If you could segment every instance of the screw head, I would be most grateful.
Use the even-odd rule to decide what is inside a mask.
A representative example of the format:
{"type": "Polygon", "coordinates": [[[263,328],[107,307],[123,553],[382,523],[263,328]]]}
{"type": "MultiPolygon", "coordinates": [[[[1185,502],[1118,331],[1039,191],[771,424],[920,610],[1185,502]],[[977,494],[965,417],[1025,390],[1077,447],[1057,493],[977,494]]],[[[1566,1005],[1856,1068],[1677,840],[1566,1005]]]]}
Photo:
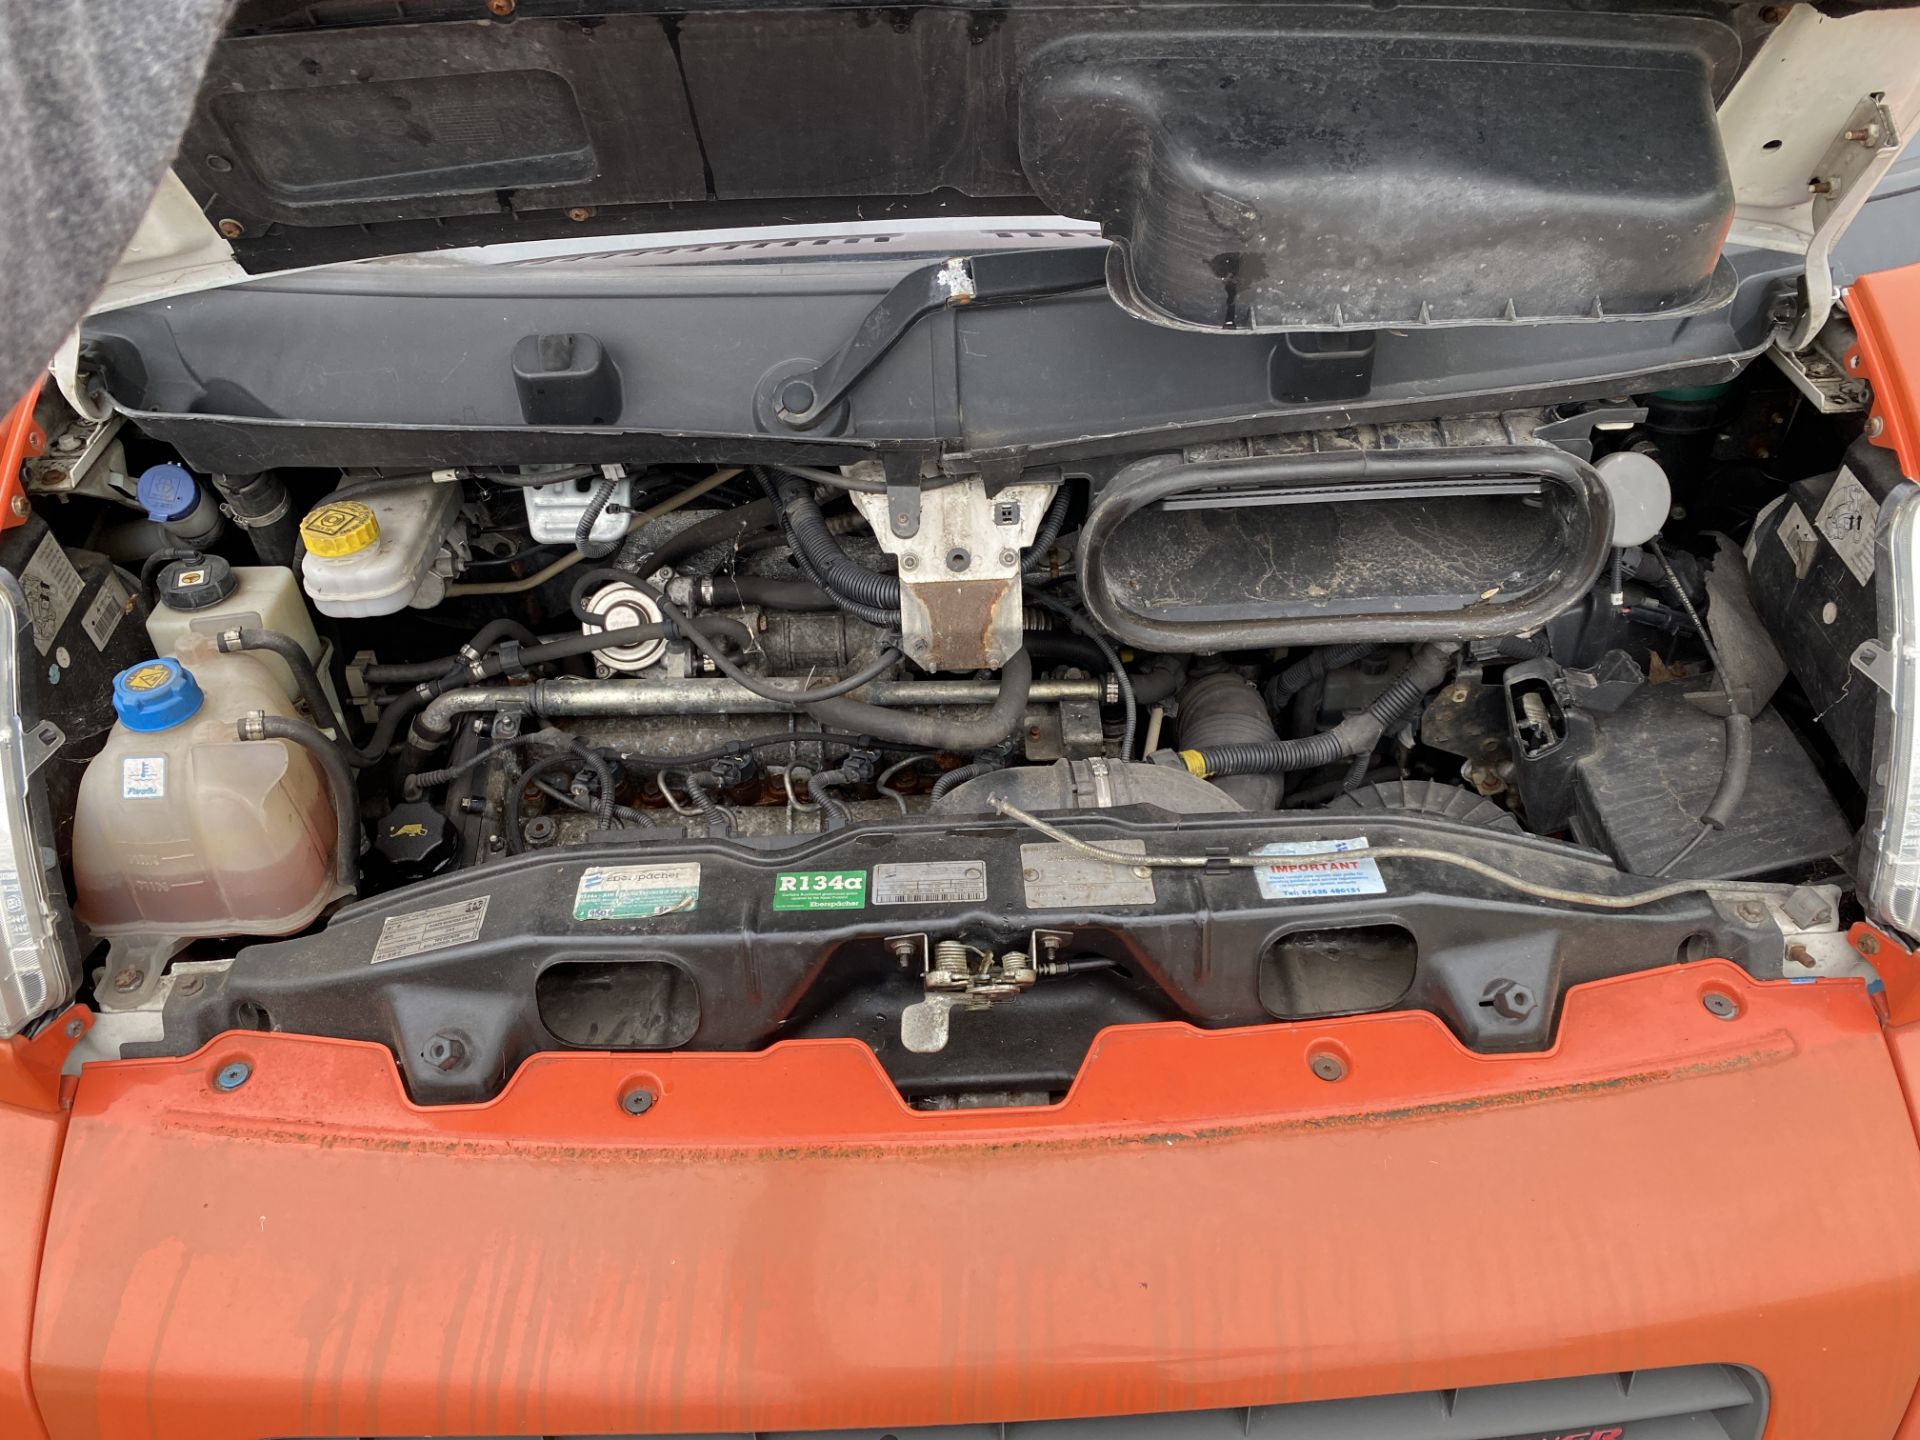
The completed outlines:
{"type": "Polygon", "coordinates": [[[66,1022],[65,1033],[69,1039],[79,1039],[85,1030],[85,1025],[82,1019],[76,1017],[66,1022]]]}
{"type": "Polygon", "coordinates": [[[1867,421],[1864,428],[1865,434],[1870,438],[1878,437],[1883,433],[1885,426],[1884,419],[1880,416],[1876,415],[1870,417],[1867,421]]]}
{"type": "Polygon", "coordinates": [[[194,995],[200,993],[204,986],[203,976],[197,975],[189,975],[181,978],[176,987],[178,993],[185,995],[194,995]]]}
{"type": "Polygon", "coordinates": [[[236,1090],[246,1083],[251,1075],[253,1069],[247,1061],[234,1061],[221,1068],[214,1077],[214,1087],[227,1093],[236,1090]]]}
{"type": "Polygon", "coordinates": [[[12,498],[10,505],[11,511],[16,517],[24,518],[30,513],[30,502],[24,493],[17,493],[12,498]]]}
{"type": "Polygon", "coordinates": [[[1869,956],[1877,954],[1879,947],[1879,942],[1877,937],[1871,934],[1861,934],[1855,942],[1855,947],[1862,955],[1869,956]]]}
{"type": "Polygon", "coordinates": [[[216,228],[218,232],[223,238],[232,239],[242,237],[246,232],[246,226],[240,221],[233,218],[224,218],[218,221],[216,228]]]}
{"type": "Polygon", "coordinates": [[[637,1087],[624,1093],[620,1100],[621,1109],[627,1114],[636,1116],[645,1114],[653,1108],[657,1100],[656,1094],[650,1089],[643,1087],[637,1087]]]}
{"type": "Polygon", "coordinates": [[[911,571],[917,569],[919,562],[917,556],[909,554],[901,557],[900,565],[903,570],[911,571]]]}
{"type": "Polygon", "coordinates": [[[1752,923],[1758,923],[1765,920],[1767,912],[1764,906],[1758,902],[1752,901],[1739,902],[1736,908],[1736,913],[1742,919],[1752,923]]]}
{"type": "Polygon", "coordinates": [[[504,17],[512,14],[516,7],[516,0],[487,0],[487,10],[496,17],[504,17]]]}
{"type": "Polygon", "coordinates": [[[1464,685],[1458,685],[1451,689],[1449,696],[1450,701],[1457,704],[1466,702],[1469,697],[1468,687],[1464,685]]]}
{"type": "Polygon", "coordinates": [[[999,564],[1003,567],[1012,567],[1018,563],[1018,555],[1013,549],[1001,551],[999,558],[999,564]]]}
{"type": "MultiPolygon", "coordinates": [[[[594,207],[578,206],[571,207],[566,211],[567,217],[570,221],[578,223],[592,219],[596,212],[594,207]]],[[[512,6],[510,2],[507,9],[511,10],[512,6]]]]}
{"type": "Polygon", "coordinates": [[[111,982],[114,990],[121,993],[131,992],[139,988],[145,978],[143,970],[132,967],[127,967],[116,973],[111,982]]]}
{"type": "Polygon", "coordinates": [[[1724,1020],[1730,1020],[1738,1014],[1738,1008],[1735,1002],[1726,994],[1716,991],[1710,991],[1702,996],[1702,1004],[1711,1015],[1724,1020]]]}
{"type": "Polygon", "coordinates": [[[1333,1052],[1322,1052],[1312,1056],[1309,1061],[1309,1067],[1312,1074],[1323,1081],[1336,1082],[1343,1080],[1349,1071],[1346,1062],[1333,1052]]]}

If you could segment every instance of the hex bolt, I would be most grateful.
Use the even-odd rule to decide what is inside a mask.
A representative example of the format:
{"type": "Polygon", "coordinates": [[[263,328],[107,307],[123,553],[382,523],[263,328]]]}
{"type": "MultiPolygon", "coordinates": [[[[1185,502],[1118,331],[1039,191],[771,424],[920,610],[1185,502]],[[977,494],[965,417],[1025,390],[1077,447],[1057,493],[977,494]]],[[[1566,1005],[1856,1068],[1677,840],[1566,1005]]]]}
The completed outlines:
{"type": "Polygon", "coordinates": [[[1512,1021],[1523,1021],[1531,1016],[1535,1007],[1534,998],[1529,988],[1518,985],[1508,985],[1498,989],[1492,998],[1491,1008],[1502,1018],[1512,1021]]]}
{"type": "Polygon", "coordinates": [[[30,502],[25,494],[15,494],[10,503],[11,512],[18,518],[25,518],[30,512],[31,507],[30,502]]]}
{"type": "Polygon", "coordinates": [[[578,206],[569,208],[566,213],[569,220],[578,223],[591,219],[596,213],[594,207],[578,206]]]}
{"type": "Polygon", "coordinates": [[[1757,901],[1742,901],[1736,907],[1736,914],[1743,920],[1753,923],[1760,923],[1766,919],[1767,913],[1765,906],[1757,901]]]}
{"type": "Polygon", "coordinates": [[[1312,1056],[1309,1061],[1309,1068],[1316,1077],[1327,1082],[1337,1082],[1343,1080],[1349,1071],[1346,1062],[1333,1052],[1321,1052],[1312,1056]]]}
{"type": "Polygon", "coordinates": [[[1864,933],[1859,936],[1855,942],[1855,947],[1862,956],[1872,956],[1878,953],[1879,947],[1878,937],[1870,933],[1864,933]]]}
{"type": "Polygon", "coordinates": [[[246,1083],[251,1075],[253,1069],[247,1061],[234,1061],[221,1068],[213,1079],[215,1088],[224,1092],[230,1092],[236,1090],[246,1083]]]}
{"type": "Polygon", "coordinates": [[[460,1037],[451,1033],[443,1032],[432,1036],[423,1049],[423,1057],[429,1065],[443,1072],[449,1072],[458,1068],[466,1061],[467,1047],[460,1037]]]}
{"type": "Polygon", "coordinates": [[[645,1087],[636,1087],[624,1093],[620,1100],[621,1109],[627,1114],[637,1116],[648,1113],[654,1106],[657,1100],[655,1092],[645,1087]]]}
{"type": "Polygon", "coordinates": [[[79,1039],[85,1031],[84,1021],[78,1016],[66,1022],[65,1033],[69,1039],[79,1039]]]}
{"type": "Polygon", "coordinates": [[[1884,432],[1885,424],[1884,420],[1881,416],[1875,415],[1869,418],[1864,427],[1864,433],[1870,438],[1876,438],[1884,432]]]}
{"type": "Polygon", "coordinates": [[[890,940],[887,947],[902,969],[909,968],[917,948],[910,937],[900,936],[890,940]]]}
{"type": "Polygon", "coordinates": [[[203,977],[199,975],[188,975],[180,978],[176,986],[177,993],[190,996],[199,994],[204,987],[203,977]]]}
{"type": "Polygon", "coordinates": [[[1725,1021],[1737,1017],[1738,1008],[1735,1002],[1726,994],[1716,991],[1708,991],[1702,997],[1703,1006],[1712,1015],[1725,1021]]]}
{"type": "Polygon", "coordinates": [[[126,967],[114,975],[111,985],[115,991],[123,993],[132,992],[140,987],[145,977],[142,970],[132,967],[126,967]]]}

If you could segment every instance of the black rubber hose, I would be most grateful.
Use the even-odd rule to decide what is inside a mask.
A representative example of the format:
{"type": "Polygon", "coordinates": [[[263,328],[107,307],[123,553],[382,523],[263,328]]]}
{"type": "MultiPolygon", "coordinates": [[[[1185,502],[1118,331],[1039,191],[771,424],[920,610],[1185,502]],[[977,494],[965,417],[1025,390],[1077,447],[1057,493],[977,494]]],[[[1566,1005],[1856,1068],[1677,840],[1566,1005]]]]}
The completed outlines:
{"type": "Polygon", "coordinates": [[[241,741],[282,740],[304,748],[319,766],[330,790],[337,823],[335,869],[337,882],[351,890],[357,887],[360,832],[357,795],[352,774],[340,749],[316,727],[302,721],[255,711],[236,722],[236,733],[241,741]]]}
{"type": "Polygon", "coordinates": [[[795,548],[815,566],[826,589],[875,610],[897,611],[900,601],[899,576],[871,571],[848,557],[831,532],[806,480],[789,474],[776,482],[776,490],[795,548]]]}
{"type": "Polygon", "coordinates": [[[851,823],[852,816],[849,806],[834,793],[836,787],[852,783],[852,778],[842,767],[819,771],[808,778],[808,793],[835,828],[843,828],[851,823]]]}
{"type": "Polygon", "coordinates": [[[595,542],[592,532],[620,482],[616,476],[604,476],[595,487],[577,522],[574,539],[575,549],[587,559],[598,559],[610,554],[620,546],[621,536],[605,542],[595,542]]]}
{"type": "Polygon", "coordinates": [[[1131,682],[1137,704],[1148,707],[1159,704],[1174,694],[1184,682],[1191,663],[1191,657],[1183,655],[1164,655],[1153,658],[1145,669],[1132,677],[1131,682]]]}
{"type": "Polygon", "coordinates": [[[1022,556],[1023,570],[1035,562],[1049,550],[1058,539],[1065,522],[1069,507],[1070,497],[1067,487],[1064,483],[1057,487],[1053,498],[1049,504],[1033,541],[1022,556]]]}
{"type": "Polygon", "coordinates": [[[1505,659],[1523,661],[1541,658],[1548,655],[1549,648],[1543,636],[1530,637],[1508,636],[1492,641],[1493,654],[1505,659]]]}
{"type": "Polygon", "coordinates": [[[700,773],[689,770],[686,774],[686,784],[689,800],[695,810],[711,824],[718,825],[724,834],[732,831],[732,818],[726,807],[719,802],[714,793],[719,786],[719,777],[711,771],[700,773]]]}
{"type": "Polygon", "coordinates": [[[1290,664],[1268,683],[1266,694],[1268,704],[1275,712],[1284,709],[1293,697],[1330,672],[1357,662],[1371,655],[1378,647],[1370,643],[1356,643],[1315,649],[1307,656],[1290,664]]]}
{"type": "Polygon", "coordinates": [[[462,669],[484,655],[502,640],[510,639],[524,647],[542,644],[541,638],[524,625],[514,620],[501,618],[490,622],[463,646],[459,654],[428,661],[392,664],[378,664],[365,667],[365,677],[370,684],[410,684],[441,679],[454,669],[462,669]]]}
{"type": "Polygon", "coordinates": [[[1179,753],[1190,771],[1205,778],[1317,768],[1371,752],[1383,734],[1399,722],[1409,708],[1444,679],[1452,660],[1453,646],[1429,643],[1421,648],[1398,678],[1358,714],[1349,717],[1330,730],[1293,739],[1210,747],[1204,750],[1184,749],[1179,753]]]}
{"type": "Polygon", "coordinates": [[[1108,659],[1095,643],[1083,636],[1071,632],[1027,630],[1024,635],[1024,644],[1038,666],[1067,663],[1096,674],[1108,668],[1108,659]]]}
{"type": "Polygon", "coordinates": [[[343,743],[349,743],[345,725],[330,703],[318,674],[301,644],[283,633],[264,629],[239,627],[221,633],[215,642],[221,652],[250,651],[265,651],[278,657],[287,665],[316,725],[333,730],[343,743]]]}
{"type": "MultiPolygon", "coordinates": [[[[892,628],[900,623],[897,609],[879,608],[867,605],[831,589],[822,570],[799,545],[794,537],[793,528],[784,509],[778,511],[779,530],[795,561],[807,579],[834,597],[837,604],[848,612],[869,623],[892,628]]],[[[777,493],[774,481],[764,469],[757,469],[754,474],[777,505],[777,493]]],[[[831,522],[827,522],[829,534],[838,534],[831,522]]]]}
{"type": "Polygon", "coordinates": [[[750,533],[776,525],[779,518],[779,506],[775,500],[765,498],[745,503],[692,524],[668,537],[632,567],[632,573],[646,579],[659,570],[719,545],[729,544],[750,533]]]}
{"type": "Polygon", "coordinates": [[[957,719],[950,715],[922,715],[893,710],[846,698],[806,702],[801,707],[824,725],[888,741],[963,752],[986,749],[1006,739],[1023,723],[1032,677],[1032,663],[1024,649],[1011,656],[1002,668],[999,694],[991,706],[972,711],[972,719],[957,719]]]}
{"type": "Polygon", "coordinates": [[[1700,817],[1700,823],[1716,831],[1725,829],[1742,802],[1750,775],[1753,745],[1751,717],[1735,713],[1723,717],[1726,751],[1723,759],[1721,776],[1716,792],[1700,817]]]}
{"type": "Polygon", "coordinates": [[[600,473],[595,466],[574,466],[543,473],[532,474],[498,469],[475,469],[469,472],[475,479],[494,484],[516,488],[538,488],[592,478],[600,473]]]}
{"type": "Polygon", "coordinates": [[[246,535],[261,564],[297,568],[302,549],[298,534],[298,518],[293,512],[286,487],[272,470],[246,475],[214,473],[208,478],[226,503],[224,507],[246,535]]]}
{"type": "Polygon", "coordinates": [[[150,607],[155,603],[158,574],[168,565],[175,561],[196,560],[203,558],[202,552],[190,548],[164,547],[147,556],[140,568],[139,575],[141,592],[150,607]]]}
{"type": "Polygon", "coordinates": [[[968,781],[1004,768],[1004,761],[994,760],[976,760],[960,766],[941,775],[930,792],[930,799],[936,801],[968,781]]]}

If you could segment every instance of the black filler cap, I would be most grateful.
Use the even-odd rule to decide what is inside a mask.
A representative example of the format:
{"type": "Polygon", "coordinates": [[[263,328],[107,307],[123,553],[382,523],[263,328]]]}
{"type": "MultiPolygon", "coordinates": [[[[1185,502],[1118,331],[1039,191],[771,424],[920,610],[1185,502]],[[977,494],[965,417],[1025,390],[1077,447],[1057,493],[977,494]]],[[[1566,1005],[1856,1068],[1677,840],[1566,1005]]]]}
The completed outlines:
{"type": "Polygon", "coordinates": [[[217,556],[200,556],[195,558],[173,561],[162,569],[156,593],[160,603],[173,610],[187,612],[203,610],[219,604],[233,594],[239,583],[227,561],[217,556]]]}

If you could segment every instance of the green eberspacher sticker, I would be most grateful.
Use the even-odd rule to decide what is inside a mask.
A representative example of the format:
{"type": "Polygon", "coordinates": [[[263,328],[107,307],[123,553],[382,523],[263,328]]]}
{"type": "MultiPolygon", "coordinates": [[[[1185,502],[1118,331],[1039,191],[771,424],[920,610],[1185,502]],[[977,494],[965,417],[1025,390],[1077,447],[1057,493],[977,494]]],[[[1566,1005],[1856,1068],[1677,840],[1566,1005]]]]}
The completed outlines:
{"type": "Polygon", "coordinates": [[[785,872],[777,873],[773,907],[776,911],[860,910],[866,906],[867,873],[863,870],[785,872]]]}

